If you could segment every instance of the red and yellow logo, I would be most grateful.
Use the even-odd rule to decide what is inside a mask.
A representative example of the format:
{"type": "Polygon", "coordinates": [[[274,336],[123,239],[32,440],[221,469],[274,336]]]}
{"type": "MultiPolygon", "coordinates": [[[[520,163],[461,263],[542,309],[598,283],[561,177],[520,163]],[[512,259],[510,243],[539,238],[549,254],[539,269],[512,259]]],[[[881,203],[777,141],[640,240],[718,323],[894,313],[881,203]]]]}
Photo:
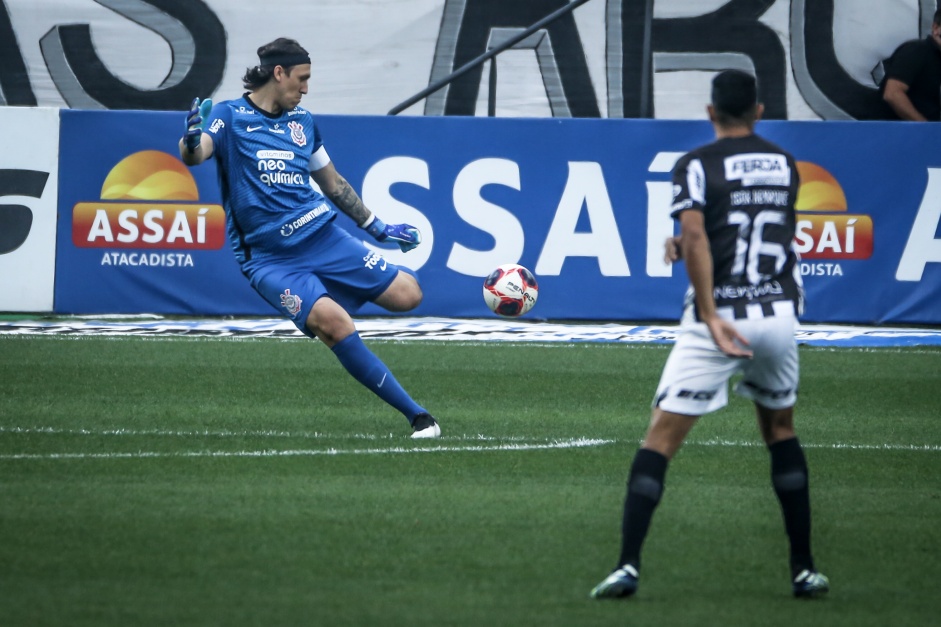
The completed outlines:
{"type": "Polygon", "coordinates": [[[837,180],[825,169],[811,162],[797,161],[797,167],[801,181],[796,202],[797,220],[795,242],[802,259],[828,259],[845,260],[870,258],[873,250],[873,223],[870,216],[849,214],[844,192],[837,180]]]}
{"type": "Polygon", "coordinates": [[[102,186],[100,201],[78,203],[73,207],[72,238],[75,246],[85,248],[182,249],[193,250],[221,248],[225,242],[225,214],[222,206],[199,203],[197,186],[187,167],[178,159],[164,152],[149,150],[135,153],[123,159],[110,171],[102,186]]]}

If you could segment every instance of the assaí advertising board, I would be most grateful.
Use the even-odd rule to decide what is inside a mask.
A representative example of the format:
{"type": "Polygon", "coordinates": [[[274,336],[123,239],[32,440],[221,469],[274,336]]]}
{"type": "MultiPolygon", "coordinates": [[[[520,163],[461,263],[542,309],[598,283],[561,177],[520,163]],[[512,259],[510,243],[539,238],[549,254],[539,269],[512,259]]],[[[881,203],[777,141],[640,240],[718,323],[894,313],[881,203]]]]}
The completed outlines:
{"type": "MultiPolygon", "coordinates": [[[[686,278],[683,266],[669,267],[661,261],[663,239],[672,233],[670,169],[683,152],[712,140],[711,125],[696,121],[318,116],[318,122],[334,164],[385,222],[408,222],[422,229],[423,245],[408,253],[372,245],[390,260],[415,270],[422,283],[426,299],[414,315],[459,317],[490,316],[481,297],[481,281],[498,264],[519,262],[533,270],[540,283],[540,299],[529,319],[662,320],[678,319],[686,278]]],[[[224,213],[212,164],[189,169],[178,161],[176,143],[182,127],[182,113],[63,111],[56,307],[61,312],[142,312],[224,315],[276,313],[250,290],[225,242],[224,213]]],[[[941,159],[934,155],[941,131],[930,125],[848,122],[761,122],[759,131],[795,154],[801,179],[796,245],[802,256],[801,271],[808,295],[805,322],[941,323],[941,233],[941,159]]],[[[352,233],[369,238],[345,218],[339,219],[352,233]]],[[[386,313],[369,305],[359,315],[386,313]]]]}
{"type": "Polygon", "coordinates": [[[59,221],[56,281],[56,311],[63,313],[143,313],[224,315],[234,313],[276,313],[248,287],[225,240],[225,217],[212,162],[191,170],[180,161],[177,145],[184,114],[62,110],[61,129],[59,221]]]}

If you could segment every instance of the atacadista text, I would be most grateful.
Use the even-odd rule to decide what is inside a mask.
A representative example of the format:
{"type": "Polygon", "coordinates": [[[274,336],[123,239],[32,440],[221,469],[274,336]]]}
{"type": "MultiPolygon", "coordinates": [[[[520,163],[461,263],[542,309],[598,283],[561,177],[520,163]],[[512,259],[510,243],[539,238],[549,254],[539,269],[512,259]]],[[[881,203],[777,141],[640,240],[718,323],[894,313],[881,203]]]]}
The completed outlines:
{"type": "Polygon", "coordinates": [[[156,267],[194,267],[193,257],[188,253],[167,253],[115,252],[104,252],[101,262],[102,266],[156,267]]]}

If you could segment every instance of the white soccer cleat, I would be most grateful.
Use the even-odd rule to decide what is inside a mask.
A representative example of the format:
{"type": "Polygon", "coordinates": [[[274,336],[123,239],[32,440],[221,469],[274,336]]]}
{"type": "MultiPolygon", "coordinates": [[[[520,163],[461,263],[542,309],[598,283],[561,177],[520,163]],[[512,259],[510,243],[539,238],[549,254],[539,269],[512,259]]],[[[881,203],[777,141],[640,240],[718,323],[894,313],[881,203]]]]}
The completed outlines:
{"type": "Polygon", "coordinates": [[[636,568],[630,564],[626,564],[621,567],[616,569],[604,580],[593,589],[590,594],[591,598],[598,599],[603,599],[626,598],[632,596],[636,591],[638,587],[639,574],[636,568]]]}
{"type": "Polygon", "coordinates": [[[792,583],[793,593],[795,597],[804,598],[816,598],[825,594],[829,591],[829,581],[827,577],[818,571],[805,569],[798,574],[794,579],[792,583]]]}

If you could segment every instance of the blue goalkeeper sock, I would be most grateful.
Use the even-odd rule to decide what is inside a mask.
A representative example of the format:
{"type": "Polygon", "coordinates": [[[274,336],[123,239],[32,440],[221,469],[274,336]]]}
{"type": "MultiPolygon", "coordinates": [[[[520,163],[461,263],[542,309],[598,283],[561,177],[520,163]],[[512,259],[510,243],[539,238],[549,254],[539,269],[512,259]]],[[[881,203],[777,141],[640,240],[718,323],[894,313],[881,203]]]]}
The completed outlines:
{"type": "Polygon", "coordinates": [[[417,404],[397,381],[388,368],[379,358],[366,347],[358,333],[354,332],[333,346],[332,350],[345,369],[358,381],[390,405],[405,415],[411,424],[418,414],[427,412],[417,404]]]}

